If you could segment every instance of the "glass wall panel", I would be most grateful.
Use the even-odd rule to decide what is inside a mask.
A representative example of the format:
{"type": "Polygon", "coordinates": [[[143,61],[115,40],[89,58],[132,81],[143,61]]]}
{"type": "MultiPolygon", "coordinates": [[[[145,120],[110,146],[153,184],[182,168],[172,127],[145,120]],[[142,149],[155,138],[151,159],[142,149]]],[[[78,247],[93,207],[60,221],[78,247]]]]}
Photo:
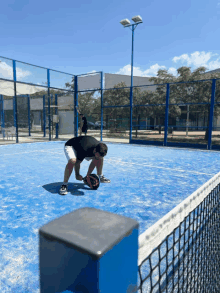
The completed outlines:
{"type": "MultiPolygon", "coordinates": [[[[97,91],[93,90],[95,91],[87,91],[78,93],[78,104],[80,113],[81,113],[86,117],[88,125],[88,129],[87,134],[95,137],[100,140],[101,119],[101,91],[97,91]]],[[[82,119],[81,118],[79,114],[78,116],[78,123],[79,127],[78,131],[78,135],[80,135],[83,123],[82,119]]],[[[84,135],[84,133],[81,134],[84,135]]]]}
{"type": "Polygon", "coordinates": [[[66,89],[74,91],[74,75],[69,74],[56,71],[52,70],[50,70],[50,87],[55,88],[66,89]]]}
{"type": "Polygon", "coordinates": [[[166,107],[163,105],[158,105],[160,106],[154,105],[156,106],[149,106],[141,107],[135,106],[133,109],[133,120],[132,124],[133,126],[132,135],[132,139],[155,141],[164,141],[164,137],[165,115],[165,111],[166,107]]]}
{"type": "Polygon", "coordinates": [[[18,61],[16,61],[16,77],[17,81],[21,81],[22,82],[35,84],[40,85],[47,85],[47,69],[43,68],[33,65],[28,64],[18,61]]]}
{"type": "Polygon", "coordinates": [[[220,80],[217,80],[216,83],[215,99],[214,110],[213,121],[212,138],[212,145],[215,146],[220,146],[220,80]]]}
{"type": "MultiPolygon", "coordinates": [[[[0,57],[0,78],[8,79],[9,80],[13,80],[13,63],[11,59],[3,58],[5,57],[0,57]]],[[[1,91],[0,93],[1,95],[1,91]]]]}
{"type": "Polygon", "coordinates": [[[210,111],[212,81],[200,81],[198,82],[189,83],[171,84],[170,87],[169,112],[168,130],[168,134],[167,141],[170,142],[180,143],[201,144],[208,144],[209,115],[210,111]]]}
{"type": "Polygon", "coordinates": [[[108,90],[103,90],[103,105],[106,106],[123,106],[130,105],[130,88],[116,88],[108,90]]]}
{"type": "Polygon", "coordinates": [[[105,128],[103,132],[103,138],[112,138],[129,139],[130,119],[130,108],[128,107],[111,107],[109,108],[104,108],[103,113],[103,115],[105,123],[105,128]]]}
{"type": "MultiPolygon", "coordinates": [[[[16,140],[15,135],[16,137],[15,131],[14,124],[15,126],[14,111],[14,98],[13,100],[14,92],[14,82],[10,82],[2,80],[0,80],[0,142],[4,144],[7,139],[7,143],[16,143],[16,140]]],[[[0,60],[3,63],[0,63],[0,67],[1,77],[9,79],[10,79],[14,78],[10,75],[11,66],[10,62],[6,59],[2,58],[0,60]]]]}
{"type": "Polygon", "coordinates": [[[91,90],[100,89],[101,87],[101,74],[99,73],[90,73],[92,74],[81,75],[83,76],[78,76],[78,91],[91,90]]]}
{"type": "Polygon", "coordinates": [[[166,85],[161,85],[163,86],[150,86],[134,87],[133,90],[133,104],[136,105],[147,105],[158,104],[162,104],[166,103],[166,85]]]}

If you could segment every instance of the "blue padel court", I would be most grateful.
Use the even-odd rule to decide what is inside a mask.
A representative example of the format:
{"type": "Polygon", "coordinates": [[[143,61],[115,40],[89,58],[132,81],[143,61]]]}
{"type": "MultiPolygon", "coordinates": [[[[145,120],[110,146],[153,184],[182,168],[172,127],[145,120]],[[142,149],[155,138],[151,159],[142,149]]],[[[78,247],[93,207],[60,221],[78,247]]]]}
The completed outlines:
{"type": "MultiPolygon", "coordinates": [[[[48,142],[42,143],[7,145],[0,146],[0,232],[0,292],[33,293],[40,292],[39,285],[39,236],[38,231],[40,227],[55,219],[82,207],[92,207],[132,218],[140,223],[139,235],[151,226],[216,174],[219,170],[220,152],[215,152],[173,148],[108,143],[108,153],[104,160],[103,175],[111,180],[110,184],[102,183],[97,191],[91,190],[81,181],[77,181],[73,172],[68,185],[69,193],[63,197],[59,193],[59,189],[63,181],[64,171],[67,162],[64,152],[64,142],[48,142]]],[[[85,177],[90,163],[84,160],[81,165],[80,174],[85,177]]]]}

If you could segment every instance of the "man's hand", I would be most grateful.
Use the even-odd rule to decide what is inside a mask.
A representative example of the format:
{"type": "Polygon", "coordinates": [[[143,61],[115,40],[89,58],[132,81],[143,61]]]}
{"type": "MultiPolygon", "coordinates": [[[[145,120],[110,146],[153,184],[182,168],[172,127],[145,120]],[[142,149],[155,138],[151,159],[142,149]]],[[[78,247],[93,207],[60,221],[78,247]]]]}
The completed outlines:
{"type": "Polygon", "coordinates": [[[99,183],[98,181],[93,185],[92,186],[91,181],[89,175],[88,175],[84,178],[86,178],[87,183],[91,189],[94,189],[97,185],[98,187],[99,183]]]}
{"type": "Polygon", "coordinates": [[[93,187],[90,180],[90,177],[88,175],[86,176],[87,182],[88,184],[91,189],[93,189],[93,187]]]}
{"type": "Polygon", "coordinates": [[[82,181],[83,179],[84,178],[80,175],[76,175],[76,179],[82,181]]]}

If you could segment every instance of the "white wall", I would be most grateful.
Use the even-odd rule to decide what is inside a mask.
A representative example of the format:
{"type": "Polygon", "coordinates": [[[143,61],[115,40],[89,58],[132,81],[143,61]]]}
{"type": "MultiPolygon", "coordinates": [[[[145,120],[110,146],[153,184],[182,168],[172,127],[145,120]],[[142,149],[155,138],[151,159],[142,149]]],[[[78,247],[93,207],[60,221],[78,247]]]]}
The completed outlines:
{"type": "Polygon", "coordinates": [[[59,134],[72,134],[74,137],[74,111],[59,111],[59,134]]]}

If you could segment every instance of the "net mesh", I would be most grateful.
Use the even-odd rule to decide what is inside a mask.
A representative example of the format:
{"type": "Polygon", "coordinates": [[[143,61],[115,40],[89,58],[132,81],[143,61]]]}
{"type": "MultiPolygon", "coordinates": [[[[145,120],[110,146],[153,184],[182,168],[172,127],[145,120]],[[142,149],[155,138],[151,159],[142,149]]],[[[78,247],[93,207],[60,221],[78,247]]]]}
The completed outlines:
{"type": "Polygon", "coordinates": [[[160,220],[146,231],[139,237],[139,292],[219,292],[220,284],[220,200],[220,172],[211,179],[160,220]]]}

